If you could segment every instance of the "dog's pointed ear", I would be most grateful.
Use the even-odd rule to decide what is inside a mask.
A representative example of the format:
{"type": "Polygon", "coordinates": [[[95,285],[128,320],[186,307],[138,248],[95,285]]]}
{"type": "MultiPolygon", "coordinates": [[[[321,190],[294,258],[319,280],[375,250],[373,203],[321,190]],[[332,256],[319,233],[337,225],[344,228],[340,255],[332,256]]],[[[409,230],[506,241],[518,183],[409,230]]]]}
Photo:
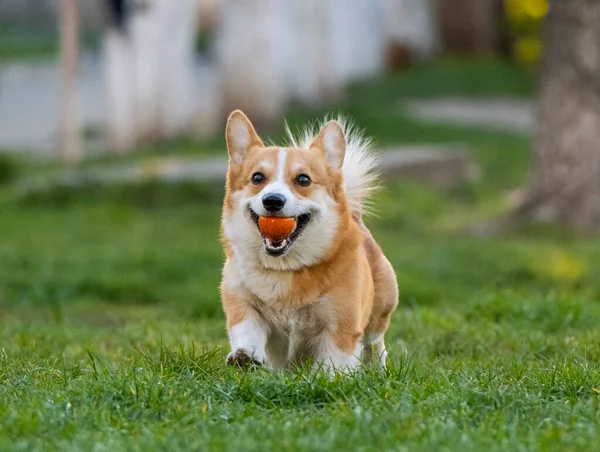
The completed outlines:
{"type": "Polygon", "coordinates": [[[341,169],[343,163],[346,150],[346,141],[342,127],[337,121],[333,120],[326,123],[321,129],[318,135],[310,146],[320,149],[324,154],[327,161],[330,166],[337,169],[341,169]]]}
{"type": "Polygon", "coordinates": [[[236,110],[229,116],[226,127],[226,139],[230,162],[237,164],[241,163],[247,155],[249,149],[254,146],[264,147],[262,140],[256,132],[252,124],[245,114],[241,110],[236,110]]]}

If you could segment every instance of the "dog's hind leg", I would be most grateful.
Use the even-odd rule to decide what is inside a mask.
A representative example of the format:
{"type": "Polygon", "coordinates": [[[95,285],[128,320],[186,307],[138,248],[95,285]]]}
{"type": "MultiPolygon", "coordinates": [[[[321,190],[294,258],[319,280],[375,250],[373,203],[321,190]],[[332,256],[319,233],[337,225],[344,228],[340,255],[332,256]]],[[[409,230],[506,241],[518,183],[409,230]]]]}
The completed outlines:
{"type": "Polygon", "coordinates": [[[360,345],[358,338],[350,334],[342,335],[338,332],[334,335],[325,333],[319,337],[314,348],[314,357],[317,365],[328,371],[339,371],[345,373],[352,371],[360,366],[360,345]]]}
{"type": "Polygon", "coordinates": [[[384,335],[389,326],[392,314],[396,308],[398,303],[398,289],[395,273],[391,265],[373,241],[369,250],[370,254],[370,263],[372,270],[374,286],[374,294],[373,305],[369,320],[363,339],[363,361],[366,363],[370,362],[379,364],[380,367],[385,368],[386,360],[386,350],[384,342],[384,335]]]}
{"type": "Polygon", "coordinates": [[[365,364],[378,364],[381,368],[385,368],[387,355],[384,340],[384,333],[365,333],[362,342],[362,359],[365,364]]]}

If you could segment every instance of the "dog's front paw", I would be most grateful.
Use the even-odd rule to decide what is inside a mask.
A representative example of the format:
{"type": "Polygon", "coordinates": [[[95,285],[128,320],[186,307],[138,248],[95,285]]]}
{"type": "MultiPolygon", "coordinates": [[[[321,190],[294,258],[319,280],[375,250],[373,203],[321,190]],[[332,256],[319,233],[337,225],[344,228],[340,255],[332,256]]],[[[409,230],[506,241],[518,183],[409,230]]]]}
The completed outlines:
{"type": "Polygon", "coordinates": [[[241,368],[246,369],[252,366],[262,366],[266,361],[266,357],[262,356],[258,356],[258,354],[239,348],[240,349],[233,350],[227,355],[226,363],[231,366],[236,366],[241,368]]]}

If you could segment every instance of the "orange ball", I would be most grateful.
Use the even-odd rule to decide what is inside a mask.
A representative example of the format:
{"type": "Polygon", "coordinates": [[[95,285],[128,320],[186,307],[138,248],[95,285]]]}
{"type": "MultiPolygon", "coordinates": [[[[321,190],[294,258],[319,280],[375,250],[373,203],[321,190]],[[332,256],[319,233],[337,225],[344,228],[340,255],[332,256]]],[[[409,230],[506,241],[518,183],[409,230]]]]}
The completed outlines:
{"type": "Polygon", "coordinates": [[[259,228],[263,235],[270,239],[271,241],[278,242],[284,240],[291,234],[294,229],[296,218],[274,217],[267,217],[261,216],[259,219],[259,228]]]}

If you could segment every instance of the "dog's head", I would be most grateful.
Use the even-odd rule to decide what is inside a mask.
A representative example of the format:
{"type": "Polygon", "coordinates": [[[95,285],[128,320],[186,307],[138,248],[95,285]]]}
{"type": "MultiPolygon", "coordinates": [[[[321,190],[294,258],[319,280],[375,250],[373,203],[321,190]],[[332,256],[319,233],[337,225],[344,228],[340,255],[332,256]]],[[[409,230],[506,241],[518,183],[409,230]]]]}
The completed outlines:
{"type": "Polygon", "coordinates": [[[288,147],[265,146],[247,117],[240,111],[234,111],[229,118],[226,130],[229,163],[226,194],[223,215],[223,232],[232,250],[243,258],[258,258],[264,267],[275,269],[295,269],[316,264],[332,250],[347,210],[347,204],[343,187],[342,167],[346,146],[343,130],[335,120],[324,125],[318,135],[307,149],[288,147]],[[295,219],[293,232],[286,238],[275,242],[261,233],[258,223],[260,217],[282,217],[295,219]]]}

